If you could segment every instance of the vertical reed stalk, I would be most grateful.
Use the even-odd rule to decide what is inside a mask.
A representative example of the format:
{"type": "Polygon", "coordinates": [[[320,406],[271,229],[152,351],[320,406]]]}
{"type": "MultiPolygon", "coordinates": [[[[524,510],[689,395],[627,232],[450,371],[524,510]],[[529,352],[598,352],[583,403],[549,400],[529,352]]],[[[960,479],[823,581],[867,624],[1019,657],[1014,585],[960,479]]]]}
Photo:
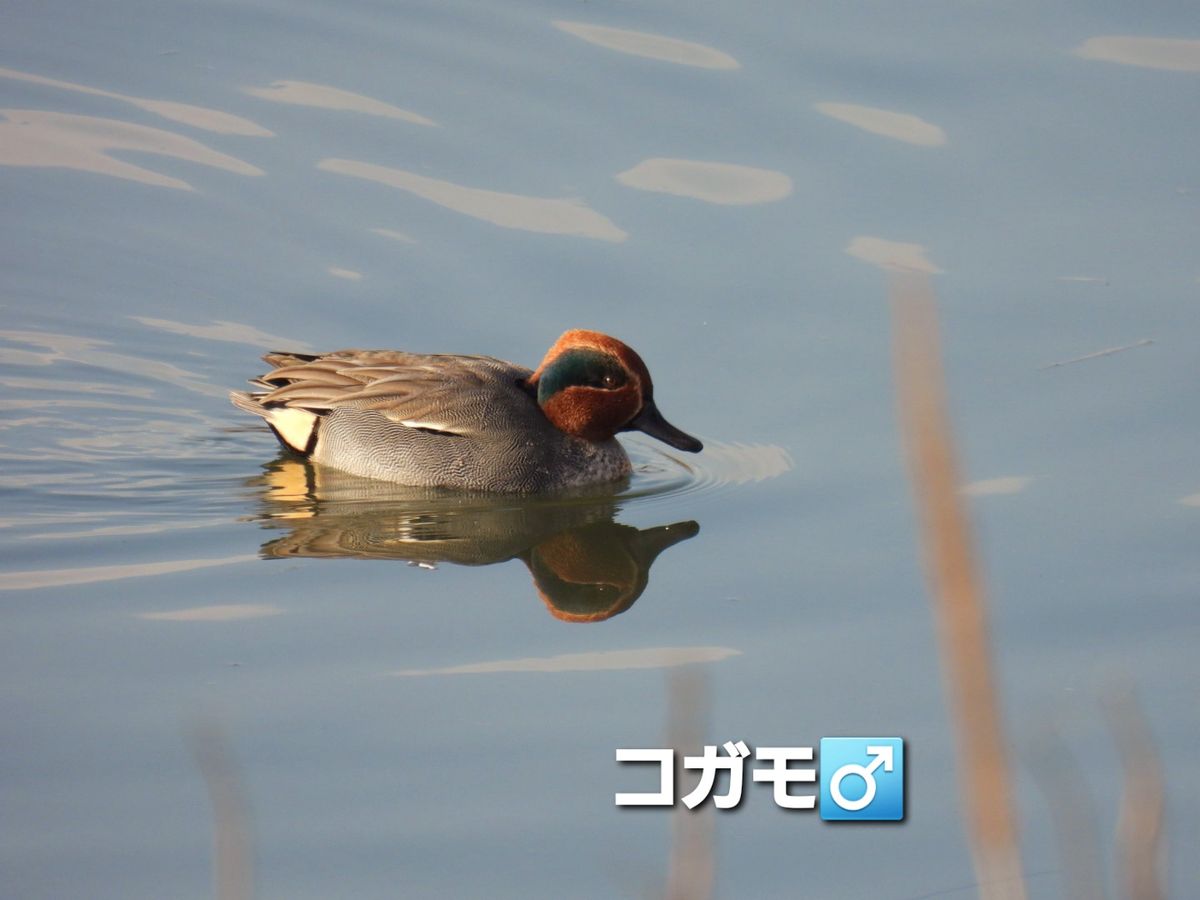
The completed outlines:
{"type": "MultiPolygon", "coordinates": [[[[711,804],[705,803],[693,810],[678,802],[672,816],[672,844],[665,900],[711,900],[714,891],[715,871],[713,847],[714,824],[711,804]]],[[[687,754],[697,755],[701,752],[704,730],[708,715],[709,699],[706,675],[701,667],[689,666],[670,674],[669,685],[667,746],[676,748],[676,776],[677,794],[682,795],[693,788],[696,776],[682,767],[682,758],[687,754]]]]}
{"type": "Polygon", "coordinates": [[[1166,895],[1161,876],[1165,856],[1164,843],[1165,786],[1159,754],[1151,739],[1148,724],[1132,690],[1113,697],[1106,703],[1111,725],[1121,757],[1124,774],[1117,839],[1117,851],[1127,897],[1131,900],[1163,900],[1166,895]]]}
{"type": "Polygon", "coordinates": [[[894,272],[889,279],[893,318],[894,360],[898,410],[917,507],[926,572],[938,632],[944,679],[957,736],[959,780],[980,895],[988,900],[1022,900],[1026,895],[1018,849],[1017,832],[996,689],[991,671],[984,588],[973,557],[969,520],[958,493],[959,483],[941,365],[935,300],[928,276],[917,272],[894,272]]]}
{"type": "Polygon", "coordinates": [[[213,875],[215,900],[252,900],[254,893],[253,857],[249,817],[245,806],[244,793],[223,732],[214,721],[205,721],[194,724],[189,735],[192,750],[208,791],[213,817],[213,875]]]}

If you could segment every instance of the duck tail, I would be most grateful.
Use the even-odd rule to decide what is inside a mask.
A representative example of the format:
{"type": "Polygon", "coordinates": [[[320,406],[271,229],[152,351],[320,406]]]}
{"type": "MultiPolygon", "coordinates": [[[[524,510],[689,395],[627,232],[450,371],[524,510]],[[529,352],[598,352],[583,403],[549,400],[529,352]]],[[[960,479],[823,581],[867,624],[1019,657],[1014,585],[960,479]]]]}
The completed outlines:
{"type": "Polygon", "coordinates": [[[241,391],[230,391],[230,399],[234,406],[264,419],[281,444],[305,456],[310,455],[315,448],[318,434],[319,416],[315,413],[305,409],[278,404],[264,404],[261,399],[264,395],[241,391]]]}

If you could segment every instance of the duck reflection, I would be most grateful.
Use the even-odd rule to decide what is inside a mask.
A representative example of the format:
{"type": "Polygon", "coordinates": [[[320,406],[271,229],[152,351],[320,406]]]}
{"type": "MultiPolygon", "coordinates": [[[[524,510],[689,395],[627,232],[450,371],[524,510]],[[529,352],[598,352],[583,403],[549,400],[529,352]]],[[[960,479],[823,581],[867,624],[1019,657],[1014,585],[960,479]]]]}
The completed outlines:
{"type": "Polygon", "coordinates": [[[325,558],[394,559],[431,568],[442,562],[473,566],[488,565],[519,559],[528,567],[536,591],[554,617],[569,622],[601,622],[630,608],[646,589],[651,565],[664,550],[699,533],[698,523],[687,521],[643,529],[613,521],[619,507],[612,491],[531,497],[466,493],[398,485],[361,478],[292,458],[279,458],[251,483],[261,489],[261,521],[269,527],[288,532],[261,547],[263,558],[325,558]]]}

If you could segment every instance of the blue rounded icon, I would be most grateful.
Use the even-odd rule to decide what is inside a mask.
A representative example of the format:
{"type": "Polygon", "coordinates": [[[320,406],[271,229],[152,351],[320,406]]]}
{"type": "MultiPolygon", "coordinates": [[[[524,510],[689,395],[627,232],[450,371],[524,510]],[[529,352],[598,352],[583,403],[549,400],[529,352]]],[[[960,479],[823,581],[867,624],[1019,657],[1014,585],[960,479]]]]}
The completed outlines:
{"type": "Polygon", "coordinates": [[[820,739],[820,817],[826,821],[901,821],[904,817],[904,756],[903,739],[898,737],[841,737],[820,739]]]}

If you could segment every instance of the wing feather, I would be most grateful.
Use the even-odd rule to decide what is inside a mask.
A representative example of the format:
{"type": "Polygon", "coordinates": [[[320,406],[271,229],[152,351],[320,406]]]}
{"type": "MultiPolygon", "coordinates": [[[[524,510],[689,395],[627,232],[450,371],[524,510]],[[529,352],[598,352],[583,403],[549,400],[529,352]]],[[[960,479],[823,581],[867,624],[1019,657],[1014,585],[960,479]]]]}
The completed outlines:
{"type": "Polygon", "coordinates": [[[321,355],[270,353],[263,358],[276,368],[252,382],[265,391],[242,395],[241,407],[253,404],[264,410],[283,408],[304,410],[319,416],[341,407],[375,410],[392,421],[410,427],[462,436],[497,427],[495,409],[511,411],[513,402],[535,402],[525,383],[532,373],[528,369],[490,357],[415,354],[398,351],[345,350],[321,355]]]}

